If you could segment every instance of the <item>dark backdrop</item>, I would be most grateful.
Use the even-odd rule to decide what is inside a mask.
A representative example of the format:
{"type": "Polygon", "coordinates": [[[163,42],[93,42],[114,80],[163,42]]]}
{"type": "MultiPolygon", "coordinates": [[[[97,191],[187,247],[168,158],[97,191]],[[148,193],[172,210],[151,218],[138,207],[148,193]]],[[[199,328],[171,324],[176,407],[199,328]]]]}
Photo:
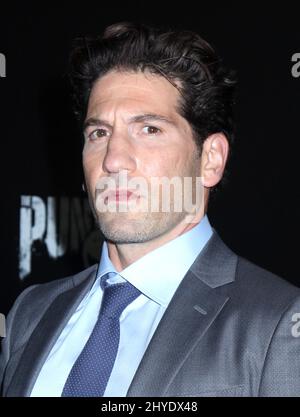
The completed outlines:
{"type": "Polygon", "coordinates": [[[0,8],[0,51],[5,57],[5,77],[0,77],[0,127],[1,149],[1,217],[0,312],[6,313],[21,289],[33,283],[49,281],[80,270],[97,260],[100,244],[81,186],[82,181],[80,133],[72,116],[65,74],[72,41],[76,36],[100,33],[107,24],[125,20],[131,20],[195,30],[215,46],[227,65],[237,70],[239,81],[238,105],[236,111],[238,128],[236,141],[229,167],[230,175],[228,184],[210,204],[209,215],[211,222],[228,245],[239,254],[276,273],[300,287],[298,248],[299,224],[298,218],[299,140],[300,67],[291,58],[300,52],[300,6],[283,4],[263,6],[235,2],[218,5],[202,1],[166,2],[139,1],[63,3],[59,6],[43,3],[32,5],[29,1],[22,3],[12,2],[0,8]]]}

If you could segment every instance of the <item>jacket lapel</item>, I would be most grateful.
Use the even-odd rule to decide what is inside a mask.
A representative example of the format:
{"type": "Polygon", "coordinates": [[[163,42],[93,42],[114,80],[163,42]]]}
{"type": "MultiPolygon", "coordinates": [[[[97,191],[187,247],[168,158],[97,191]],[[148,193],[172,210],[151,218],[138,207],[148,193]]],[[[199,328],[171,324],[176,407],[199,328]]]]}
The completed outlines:
{"type": "Polygon", "coordinates": [[[234,281],[237,261],[237,257],[221,240],[215,232],[182,281],[170,303],[146,351],[128,391],[127,396],[163,396],[182,365],[194,347],[201,339],[212,324],[230,298],[217,288],[234,281]]]}
{"type": "Polygon", "coordinates": [[[76,276],[74,286],[68,290],[62,293],[54,300],[41,319],[31,336],[25,348],[14,375],[5,395],[18,397],[29,396],[34,384],[43,364],[55,343],[61,332],[87,292],[89,291],[95,279],[96,269],[92,269],[92,272],[80,283],[76,285],[76,276]]]}

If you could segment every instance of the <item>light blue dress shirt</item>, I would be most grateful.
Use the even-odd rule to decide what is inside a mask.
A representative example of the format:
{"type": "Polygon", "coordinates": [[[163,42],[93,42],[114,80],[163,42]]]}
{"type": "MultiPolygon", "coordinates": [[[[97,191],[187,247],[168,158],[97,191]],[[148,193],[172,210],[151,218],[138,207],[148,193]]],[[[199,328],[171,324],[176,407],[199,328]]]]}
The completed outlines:
{"type": "Polygon", "coordinates": [[[120,319],[120,340],[116,359],[104,395],[119,397],[125,396],[146,349],[170,301],[184,276],[212,235],[212,230],[208,218],[204,216],[200,223],[190,230],[147,254],[118,273],[111,262],[108,253],[107,244],[104,242],[96,279],[94,285],[82,301],[62,332],[51,351],[40,372],[31,393],[31,397],[52,397],[61,396],[63,388],[72,367],[87,341],[96,322],[102,298],[102,291],[100,285],[100,279],[104,274],[114,272],[108,282],[113,283],[127,280],[142,292],[122,313],[120,319]]]}

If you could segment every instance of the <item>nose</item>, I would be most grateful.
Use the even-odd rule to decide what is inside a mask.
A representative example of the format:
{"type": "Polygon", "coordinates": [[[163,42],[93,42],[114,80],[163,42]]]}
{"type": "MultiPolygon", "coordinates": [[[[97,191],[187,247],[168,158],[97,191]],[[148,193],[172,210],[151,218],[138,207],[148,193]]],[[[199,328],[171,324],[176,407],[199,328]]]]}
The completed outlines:
{"type": "Polygon", "coordinates": [[[126,133],[118,131],[115,131],[111,136],[108,142],[105,156],[103,160],[103,171],[107,173],[117,173],[122,170],[126,170],[130,172],[134,171],[136,167],[135,153],[133,145],[130,143],[130,139],[126,133]]]}

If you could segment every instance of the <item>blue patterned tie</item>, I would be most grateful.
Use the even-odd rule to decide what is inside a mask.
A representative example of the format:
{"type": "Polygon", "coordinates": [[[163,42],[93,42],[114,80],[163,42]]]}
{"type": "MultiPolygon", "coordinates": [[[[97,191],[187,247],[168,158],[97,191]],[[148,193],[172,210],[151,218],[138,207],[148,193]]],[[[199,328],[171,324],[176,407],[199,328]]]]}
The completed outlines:
{"type": "Polygon", "coordinates": [[[120,326],[119,319],[122,312],[140,293],[137,289],[128,282],[113,284],[108,284],[109,273],[101,278],[101,286],[104,290],[99,316],[94,328],[87,342],[72,368],[64,387],[62,394],[63,397],[101,397],[104,393],[115,361],[118,349],[120,334],[120,326]]]}

